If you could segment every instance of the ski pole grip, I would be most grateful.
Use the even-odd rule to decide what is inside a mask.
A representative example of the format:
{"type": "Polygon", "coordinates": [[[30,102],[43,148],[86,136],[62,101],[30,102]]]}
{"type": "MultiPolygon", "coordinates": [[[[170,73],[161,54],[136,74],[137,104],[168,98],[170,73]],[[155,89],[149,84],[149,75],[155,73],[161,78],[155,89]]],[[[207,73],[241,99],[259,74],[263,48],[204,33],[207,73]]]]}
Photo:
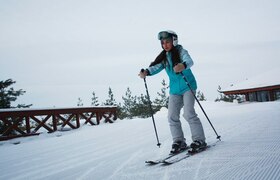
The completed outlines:
{"type": "MultiPolygon", "coordinates": [[[[142,68],[141,71],[141,73],[144,73],[145,71],[146,70],[142,68]]],[[[145,74],[145,76],[146,76],[146,75],[145,74]]],[[[144,77],[144,79],[145,79],[145,78],[144,77]]]]}

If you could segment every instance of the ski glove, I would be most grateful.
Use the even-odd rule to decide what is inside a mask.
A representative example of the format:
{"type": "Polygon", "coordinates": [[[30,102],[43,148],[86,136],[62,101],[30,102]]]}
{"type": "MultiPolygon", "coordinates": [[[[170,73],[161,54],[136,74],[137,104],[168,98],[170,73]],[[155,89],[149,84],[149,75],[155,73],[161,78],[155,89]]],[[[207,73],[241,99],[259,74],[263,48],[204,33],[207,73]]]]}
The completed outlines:
{"type": "Polygon", "coordinates": [[[183,71],[186,67],[187,66],[183,63],[180,63],[176,64],[173,68],[173,70],[177,73],[179,73],[183,71]]]}
{"type": "Polygon", "coordinates": [[[143,79],[146,78],[147,74],[148,76],[148,71],[143,69],[142,69],[138,75],[139,76],[141,76],[139,77],[143,79]]]}

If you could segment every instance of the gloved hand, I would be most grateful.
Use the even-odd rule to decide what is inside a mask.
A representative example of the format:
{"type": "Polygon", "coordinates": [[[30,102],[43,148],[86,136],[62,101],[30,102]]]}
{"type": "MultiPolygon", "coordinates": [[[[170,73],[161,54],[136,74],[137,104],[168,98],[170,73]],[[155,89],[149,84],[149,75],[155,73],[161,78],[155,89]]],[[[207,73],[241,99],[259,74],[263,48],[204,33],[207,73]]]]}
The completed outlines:
{"type": "Polygon", "coordinates": [[[180,63],[176,64],[173,68],[173,69],[176,73],[180,73],[181,72],[185,69],[185,65],[183,63],[180,63]]]}
{"type": "Polygon", "coordinates": [[[141,77],[139,78],[145,79],[143,78],[147,78],[145,77],[149,74],[148,73],[146,70],[142,69],[138,75],[139,76],[141,77]]]}

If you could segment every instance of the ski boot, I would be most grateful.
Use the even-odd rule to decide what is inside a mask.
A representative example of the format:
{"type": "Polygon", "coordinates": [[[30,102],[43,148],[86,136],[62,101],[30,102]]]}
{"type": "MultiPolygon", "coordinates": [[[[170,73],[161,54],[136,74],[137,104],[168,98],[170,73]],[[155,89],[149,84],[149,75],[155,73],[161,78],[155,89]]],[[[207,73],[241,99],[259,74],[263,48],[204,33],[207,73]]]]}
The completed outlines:
{"type": "Polygon", "coordinates": [[[177,154],[187,149],[187,144],[183,141],[177,141],[172,144],[172,148],[170,152],[170,154],[177,154]]]}
{"type": "Polygon", "coordinates": [[[190,148],[191,146],[191,150],[188,152],[193,153],[194,153],[202,151],[206,149],[207,147],[207,143],[205,141],[195,140],[192,144],[191,142],[190,148]]]}

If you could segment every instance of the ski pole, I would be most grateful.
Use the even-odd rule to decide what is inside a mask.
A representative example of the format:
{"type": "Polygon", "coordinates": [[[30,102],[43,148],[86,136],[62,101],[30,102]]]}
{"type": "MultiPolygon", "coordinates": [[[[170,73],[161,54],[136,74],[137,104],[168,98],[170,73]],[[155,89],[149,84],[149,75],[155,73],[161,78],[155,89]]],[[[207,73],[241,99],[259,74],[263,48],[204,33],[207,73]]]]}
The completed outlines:
{"type": "Polygon", "coordinates": [[[212,128],[217,136],[217,140],[218,138],[221,142],[221,136],[219,135],[218,134],[215,129],[209,118],[206,113],[199,101],[196,96],[189,83],[187,79],[181,71],[180,73],[182,76],[184,80],[188,86],[197,102],[199,105],[202,111],[210,124],[212,128]]]}
{"type": "MultiPolygon", "coordinates": [[[[160,148],[161,143],[159,141],[158,135],[155,122],[153,114],[153,111],[151,102],[149,94],[147,85],[146,80],[146,78],[144,78],[144,82],[145,86],[148,99],[149,103],[150,111],[153,123],[154,128],[157,141],[157,146],[160,148]]],[[[142,69],[141,68],[141,72],[143,72],[146,70],[142,69]]]]}

